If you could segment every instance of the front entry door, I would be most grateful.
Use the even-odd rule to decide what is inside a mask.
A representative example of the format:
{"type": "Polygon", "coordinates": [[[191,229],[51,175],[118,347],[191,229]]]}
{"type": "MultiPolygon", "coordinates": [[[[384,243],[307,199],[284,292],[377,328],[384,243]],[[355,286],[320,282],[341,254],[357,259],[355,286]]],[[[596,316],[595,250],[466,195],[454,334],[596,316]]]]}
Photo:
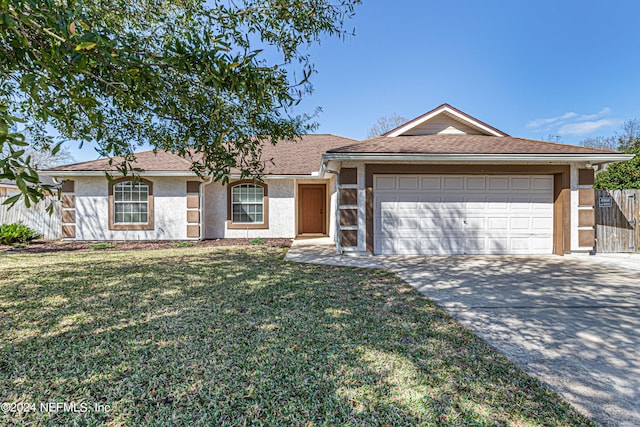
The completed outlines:
{"type": "Polygon", "coordinates": [[[326,186],[323,184],[310,184],[306,185],[300,185],[299,190],[299,234],[326,234],[325,226],[326,194],[326,186]]]}

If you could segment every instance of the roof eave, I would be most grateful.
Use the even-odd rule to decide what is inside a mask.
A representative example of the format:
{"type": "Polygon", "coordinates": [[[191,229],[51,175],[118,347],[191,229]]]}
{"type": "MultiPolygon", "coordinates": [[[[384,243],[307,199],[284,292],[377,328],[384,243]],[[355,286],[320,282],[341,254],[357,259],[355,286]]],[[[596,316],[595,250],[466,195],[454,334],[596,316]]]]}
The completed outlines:
{"type": "MultiPolygon", "coordinates": [[[[117,174],[120,172],[118,171],[48,171],[40,171],[39,174],[43,176],[60,177],[104,177],[106,173],[117,174]]],[[[192,172],[180,171],[143,171],[138,174],[145,177],[197,177],[197,174],[192,172]]],[[[309,174],[264,174],[263,177],[270,179],[311,179],[319,177],[319,172],[313,172],[309,174]]],[[[235,179],[240,179],[242,174],[230,174],[228,178],[235,179]]]]}
{"type": "MultiPolygon", "coordinates": [[[[282,174],[264,174],[260,176],[264,178],[272,180],[295,179],[316,179],[323,178],[320,176],[320,172],[313,172],[310,174],[294,174],[290,175],[282,174]]],[[[243,177],[239,174],[230,174],[228,177],[231,179],[240,179],[243,177]]]]}
{"type": "MultiPolygon", "coordinates": [[[[55,177],[94,177],[99,176],[101,177],[108,173],[115,175],[121,173],[118,170],[88,171],[52,170],[45,170],[43,171],[38,171],[39,175],[55,177]]],[[[194,177],[198,175],[193,172],[189,171],[143,171],[135,174],[143,176],[156,176],[179,177],[194,177]]]]}
{"type": "Polygon", "coordinates": [[[434,162],[456,162],[479,163],[501,162],[510,163],[572,163],[587,162],[593,164],[610,163],[631,160],[635,155],[623,154],[602,154],[598,153],[590,154],[435,154],[413,153],[325,153],[323,157],[323,163],[330,160],[350,161],[373,161],[386,163],[393,162],[415,161],[434,162]]]}

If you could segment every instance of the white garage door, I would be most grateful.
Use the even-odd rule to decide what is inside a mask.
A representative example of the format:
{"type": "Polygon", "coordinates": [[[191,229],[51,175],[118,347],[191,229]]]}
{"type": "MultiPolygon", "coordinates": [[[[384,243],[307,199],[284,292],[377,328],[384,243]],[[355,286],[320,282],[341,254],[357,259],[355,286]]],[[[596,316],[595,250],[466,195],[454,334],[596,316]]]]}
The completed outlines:
{"type": "Polygon", "coordinates": [[[425,175],[374,175],[374,188],[375,254],[551,254],[553,247],[553,176],[535,175],[531,176],[425,175]]]}

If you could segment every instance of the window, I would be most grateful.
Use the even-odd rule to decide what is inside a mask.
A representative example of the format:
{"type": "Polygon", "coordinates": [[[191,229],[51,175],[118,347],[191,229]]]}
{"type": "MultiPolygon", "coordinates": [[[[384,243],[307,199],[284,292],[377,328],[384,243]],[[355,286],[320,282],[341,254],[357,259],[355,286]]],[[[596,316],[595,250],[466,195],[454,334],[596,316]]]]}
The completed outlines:
{"type": "Polygon", "coordinates": [[[252,181],[240,181],[229,186],[228,203],[229,203],[228,218],[228,228],[268,228],[267,186],[262,183],[255,183],[252,181]]]}
{"type": "Polygon", "coordinates": [[[151,182],[143,179],[133,180],[129,178],[123,178],[110,185],[109,198],[109,209],[110,229],[152,229],[153,195],[151,182]]]}
{"type": "Polygon", "coordinates": [[[147,184],[140,182],[135,182],[129,181],[119,183],[114,186],[114,224],[127,223],[131,224],[148,223],[148,200],[149,188],[147,184]]]}
{"type": "Polygon", "coordinates": [[[243,223],[264,223],[264,206],[263,202],[264,194],[264,188],[253,184],[242,184],[232,187],[232,222],[236,224],[243,223]]]}

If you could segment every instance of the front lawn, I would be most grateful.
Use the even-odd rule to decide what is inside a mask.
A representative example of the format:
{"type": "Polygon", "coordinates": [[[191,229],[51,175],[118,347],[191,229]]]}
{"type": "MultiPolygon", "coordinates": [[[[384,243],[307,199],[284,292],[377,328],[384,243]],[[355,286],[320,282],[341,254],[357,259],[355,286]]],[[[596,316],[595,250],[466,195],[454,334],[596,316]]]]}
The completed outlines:
{"type": "Polygon", "coordinates": [[[418,425],[591,425],[564,402],[513,365],[392,274],[380,271],[285,263],[282,259],[286,249],[253,246],[220,248],[186,248],[150,251],[0,255],[0,402],[4,402],[0,424],[169,425],[413,426],[418,425]]]}

